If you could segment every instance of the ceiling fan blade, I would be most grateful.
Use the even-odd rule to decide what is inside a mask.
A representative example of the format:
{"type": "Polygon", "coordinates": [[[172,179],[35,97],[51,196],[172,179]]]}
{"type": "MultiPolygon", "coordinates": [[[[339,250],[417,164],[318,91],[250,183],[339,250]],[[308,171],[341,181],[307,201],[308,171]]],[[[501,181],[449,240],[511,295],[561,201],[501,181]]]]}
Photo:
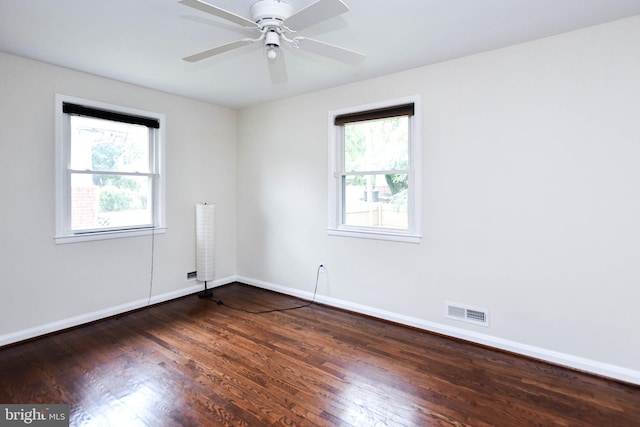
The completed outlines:
{"type": "Polygon", "coordinates": [[[308,51],[339,61],[355,65],[361,62],[365,59],[366,55],[361,53],[326,43],[313,39],[302,37],[297,37],[293,40],[297,42],[297,46],[308,51]]]}
{"type": "Polygon", "coordinates": [[[349,10],[348,6],[341,0],[317,0],[317,1],[296,12],[284,20],[284,25],[294,31],[300,30],[344,13],[349,10]]]}
{"type": "Polygon", "coordinates": [[[287,82],[288,78],[285,58],[283,52],[279,52],[276,58],[267,60],[270,77],[272,84],[282,84],[287,82]]]}
{"type": "Polygon", "coordinates": [[[256,40],[248,39],[243,39],[229,43],[210,49],[189,56],[182,59],[188,62],[195,62],[238,48],[254,42],[256,40]]]}
{"type": "Polygon", "coordinates": [[[193,8],[219,17],[238,24],[245,27],[254,28],[260,28],[258,24],[246,18],[228,11],[199,0],[180,0],[179,3],[180,3],[193,8]]]}

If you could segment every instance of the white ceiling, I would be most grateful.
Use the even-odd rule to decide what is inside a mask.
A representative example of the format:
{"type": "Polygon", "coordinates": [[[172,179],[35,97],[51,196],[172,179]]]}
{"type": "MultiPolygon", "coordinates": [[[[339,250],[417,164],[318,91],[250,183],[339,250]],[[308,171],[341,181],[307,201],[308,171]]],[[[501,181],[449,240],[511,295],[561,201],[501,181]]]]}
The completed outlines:
{"type": "MultiPolygon", "coordinates": [[[[225,43],[254,35],[238,25],[185,6],[173,0],[0,0],[0,50],[90,73],[234,108],[238,108],[439,62],[640,14],[640,0],[345,0],[351,9],[348,13],[303,30],[298,34],[364,53],[368,56],[361,65],[348,65],[296,49],[285,49],[288,82],[272,84],[263,50],[255,44],[196,63],[181,61],[182,57],[225,43]]],[[[249,18],[249,7],[256,0],[207,0],[212,4],[249,18]]],[[[316,0],[287,0],[297,10],[316,0]]]]}

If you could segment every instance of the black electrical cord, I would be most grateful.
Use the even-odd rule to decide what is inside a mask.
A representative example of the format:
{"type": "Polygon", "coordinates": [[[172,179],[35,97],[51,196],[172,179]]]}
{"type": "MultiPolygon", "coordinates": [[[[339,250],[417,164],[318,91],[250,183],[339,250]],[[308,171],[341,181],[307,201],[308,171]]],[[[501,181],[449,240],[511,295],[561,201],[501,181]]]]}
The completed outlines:
{"type": "Polygon", "coordinates": [[[216,304],[224,306],[230,309],[250,314],[262,314],[294,310],[302,308],[308,307],[315,303],[316,298],[320,271],[325,267],[322,264],[317,267],[316,279],[313,296],[312,300],[302,305],[292,307],[284,308],[277,308],[259,311],[248,310],[232,306],[226,304],[221,300],[215,300],[216,304]]]}

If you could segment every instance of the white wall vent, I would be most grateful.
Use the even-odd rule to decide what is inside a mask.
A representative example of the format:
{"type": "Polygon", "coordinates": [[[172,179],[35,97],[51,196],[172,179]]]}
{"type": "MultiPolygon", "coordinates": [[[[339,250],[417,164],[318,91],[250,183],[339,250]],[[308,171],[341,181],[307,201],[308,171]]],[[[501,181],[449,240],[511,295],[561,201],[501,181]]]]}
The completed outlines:
{"type": "Polygon", "coordinates": [[[474,307],[457,303],[449,302],[445,302],[446,308],[445,317],[470,323],[483,326],[489,326],[489,316],[488,309],[484,308],[474,307]]]}

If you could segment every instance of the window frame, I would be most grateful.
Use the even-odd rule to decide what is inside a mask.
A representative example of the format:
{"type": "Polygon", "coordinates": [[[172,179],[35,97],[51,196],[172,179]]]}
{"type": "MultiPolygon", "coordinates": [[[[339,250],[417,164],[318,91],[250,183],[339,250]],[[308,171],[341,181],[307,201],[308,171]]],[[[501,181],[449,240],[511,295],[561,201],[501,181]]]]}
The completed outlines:
{"type": "Polygon", "coordinates": [[[55,99],[55,221],[56,228],[54,239],[56,244],[61,244],[158,234],[166,232],[166,214],[165,191],[166,186],[165,171],[165,136],[166,120],[164,114],[158,113],[60,94],[56,94],[55,99]],[[159,128],[151,130],[153,135],[150,141],[150,172],[152,176],[152,221],[151,225],[81,231],[72,231],[71,226],[71,176],[73,172],[71,168],[71,127],[70,123],[71,113],[64,113],[64,104],[73,104],[105,112],[143,118],[158,122],[159,128]]]}
{"type": "Polygon", "coordinates": [[[421,243],[420,225],[421,219],[421,137],[422,119],[421,98],[417,95],[329,111],[328,116],[329,140],[328,158],[329,164],[328,169],[328,235],[337,236],[414,243],[421,243]],[[389,109],[407,104],[414,104],[414,114],[409,116],[409,121],[408,210],[408,224],[407,229],[399,229],[346,225],[343,220],[344,200],[342,183],[343,177],[349,175],[344,169],[344,126],[335,124],[336,117],[354,114],[358,114],[373,110],[389,109]]]}

